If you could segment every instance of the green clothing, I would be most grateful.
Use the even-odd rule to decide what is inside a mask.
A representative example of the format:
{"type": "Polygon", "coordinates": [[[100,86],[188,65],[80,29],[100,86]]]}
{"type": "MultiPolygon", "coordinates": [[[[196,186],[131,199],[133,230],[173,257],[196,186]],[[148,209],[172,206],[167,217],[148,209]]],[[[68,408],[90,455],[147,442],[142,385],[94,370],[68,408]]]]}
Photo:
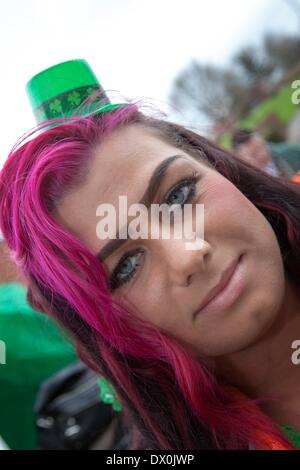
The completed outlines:
{"type": "Polygon", "coordinates": [[[281,174],[281,175],[291,177],[300,170],[300,146],[296,144],[286,143],[267,143],[268,147],[272,156],[272,159],[281,174]]]}
{"type": "Polygon", "coordinates": [[[300,448],[300,432],[297,432],[294,430],[289,426],[285,424],[282,427],[284,430],[287,436],[290,440],[296,447],[300,448]]]}
{"type": "Polygon", "coordinates": [[[0,434],[11,449],[33,449],[37,447],[33,408],[37,391],[41,382],[62,368],[78,359],[72,341],[66,333],[62,334],[50,318],[32,309],[28,304],[26,298],[27,289],[19,283],[0,284],[0,335],[1,345],[5,344],[5,363],[0,356],[0,434]]]}

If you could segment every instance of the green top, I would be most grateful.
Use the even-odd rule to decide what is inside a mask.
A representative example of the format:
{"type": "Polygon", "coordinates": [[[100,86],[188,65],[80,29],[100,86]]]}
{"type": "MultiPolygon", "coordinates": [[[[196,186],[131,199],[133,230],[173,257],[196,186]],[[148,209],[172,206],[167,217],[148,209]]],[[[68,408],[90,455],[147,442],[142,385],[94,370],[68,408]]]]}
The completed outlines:
{"type": "Polygon", "coordinates": [[[290,440],[296,447],[300,448],[300,432],[295,431],[295,430],[288,425],[286,424],[285,424],[281,426],[284,430],[287,436],[290,440]]]}
{"type": "Polygon", "coordinates": [[[11,449],[22,450],[37,448],[37,440],[33,407],[38,389],[42,381],[49,377],[57,371],[78,359],[72,340],[67,333],[59,330],[51,318],[32,309],[27,302],[26,296],[27,290],[21,283],[12,283],[0,284],[0,344],[1,348],[0,355],[0,434],[11,449]]]}

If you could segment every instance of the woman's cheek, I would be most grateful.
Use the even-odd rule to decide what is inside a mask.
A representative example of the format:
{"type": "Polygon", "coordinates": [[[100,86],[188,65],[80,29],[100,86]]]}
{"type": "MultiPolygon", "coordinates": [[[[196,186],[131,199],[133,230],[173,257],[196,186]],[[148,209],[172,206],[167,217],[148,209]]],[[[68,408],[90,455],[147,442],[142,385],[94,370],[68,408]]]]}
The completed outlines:
{"type": "Polygon", "coordinates": [[[226,184],[224,184],[222,180],[220,181],[208,181],[203,189],[202,194],[199,200],[204,206],[204,218],[210,216],[211,218],[216,217],[218,221],[226,224],[228,217],[231,218],[232,214],[236,212],[237,207],[240,208],[240,204],[237,205],[237,198],[240,199],[238,196],[230,186],[226,184]]]}
{"type": "Polygon", "coordinates": [[[223,240],[228,238],[235,239],[240,243],[252,243],[257,237],[257,231],[265,232],[266,230],[264,219],[262,215],[258,210],[238,189],[227,180],[221,176],[212,178],[206,182],[205,189],[201,201],[204,205],[204,238],[209,242],[215,241],[218,244],[223,240]]]}

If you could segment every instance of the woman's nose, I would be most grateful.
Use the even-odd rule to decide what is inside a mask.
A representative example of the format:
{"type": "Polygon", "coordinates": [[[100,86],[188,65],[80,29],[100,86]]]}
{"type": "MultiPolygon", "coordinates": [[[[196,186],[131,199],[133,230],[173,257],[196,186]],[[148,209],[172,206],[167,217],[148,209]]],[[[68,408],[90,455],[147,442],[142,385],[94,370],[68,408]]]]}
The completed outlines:
{"type": "Polygon", "coordinates": [[[190,284],[194,278],[200,272],[204,270],[211,251],[211,245],[203,239],[202,240],[198,240],[197,249],[187,249],[186,239],[160,239],[155,241],[159,243],[158,255],[159,255],[161,261],[167,270],[167,275],[172,282],[178,285],[186,286],[190,284]]]}

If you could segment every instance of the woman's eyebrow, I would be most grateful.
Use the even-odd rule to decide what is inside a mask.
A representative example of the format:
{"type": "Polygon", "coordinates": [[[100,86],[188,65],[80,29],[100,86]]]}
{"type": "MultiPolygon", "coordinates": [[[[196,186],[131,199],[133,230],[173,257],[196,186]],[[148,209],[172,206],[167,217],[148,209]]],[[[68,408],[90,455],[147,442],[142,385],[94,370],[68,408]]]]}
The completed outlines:
{"type": "MultiPolygon", "coordinates": [[[[168,169],[172,163],[181,158],[186,159],[185,155],[178,154],[169,157],[162,161],[154,170],[149,180],[148,185],[144,194],[142,198],[138,203],[145,205],[149,209],[152,202],[158,189],[162,182],[166,174],[168,169]]],[[[127,238],[119,239],[119,230],[116,235],[116,239],[113,239],[106,244],[96,255],[97,259],[102,262],[116,250],[124,243],[129,239],[127,238]]]]}

